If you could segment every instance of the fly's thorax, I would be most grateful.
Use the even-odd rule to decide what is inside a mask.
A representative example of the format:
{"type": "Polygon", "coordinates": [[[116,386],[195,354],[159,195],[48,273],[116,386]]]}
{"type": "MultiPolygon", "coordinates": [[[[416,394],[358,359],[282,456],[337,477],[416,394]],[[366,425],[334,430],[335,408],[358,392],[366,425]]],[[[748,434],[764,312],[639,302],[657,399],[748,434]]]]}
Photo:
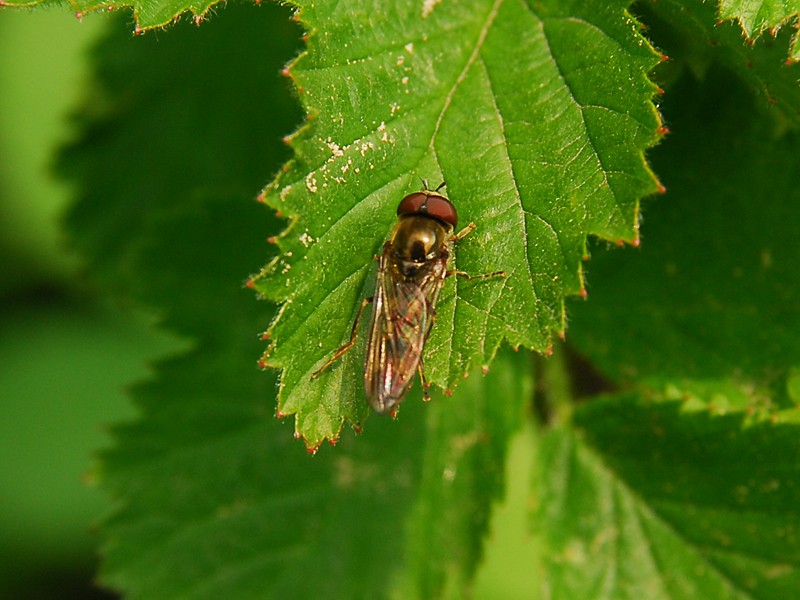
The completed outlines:
{"type": "Polygon", "coordinates": [[[426,266],[437,259],[446,258],[448,254],[447,247],[453,231],[453,227],[437,219],[422,215],[409,215],[401,218],[397,225],[390,241],[393,261],[406,277],[412,277],[426,266]]]}

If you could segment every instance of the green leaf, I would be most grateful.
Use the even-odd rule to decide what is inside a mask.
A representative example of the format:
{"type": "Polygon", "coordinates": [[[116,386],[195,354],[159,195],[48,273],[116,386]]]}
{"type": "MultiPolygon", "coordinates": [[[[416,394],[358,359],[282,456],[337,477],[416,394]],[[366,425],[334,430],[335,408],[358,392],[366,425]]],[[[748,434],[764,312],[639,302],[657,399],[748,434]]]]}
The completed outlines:
{"type": "MultiPolygon", "coordinates": [[[[773,36],[782,26],[786,25],[791,21],[796,21],[800,13],[800,3],[795,0],[720,0],[719,13],[721,19],[736,19],[746,34],[751,40],[756,38],[768,29],[773,36]]],[[[795,32],[793,42],[792,55],[794,60],[798,60],[800,56],[797,44],[797,36],[795,32]]]]}
{"type": "Polygon", "coordinates": [[[681,410],[677,403],[647,402],[635,393],[587,403],[576,413],[577,432],[562,428],[551,431],[544,441],[537,471],[539,478],[534,489],[543,490],[538,499],[537,526],[550,547],[544,553],[550,597],[579,600],[602,597],[664,599],[777,599],[795,597],[800,585],[800,524],[796,508],[800,499],[800,464],[797,460],[798,410],[793,424],[744,426],[742,414],[719,416],[681,410]]]}
{"type": "Polygon", "coordinates": [[[649,27],[648,34],[654,44],[673,58],[665,66],[670,73],[662,71],[661,75],[668,81],[676,78],[679,66],[687,65],[698,78],[702,78],[711,70],[717,69],[721,64],[734,73],[762,99],[765,106],[779,108],[784,117],[796,125],[800,123],[800,88],[797,84],[800,65],[785,60],[795,34],[792,28],[784,28],[772,36],[762,36],[748,43],[742,36],[740,27],[734,22],[719,22],[714,4],[700,0],[659,0],[659,2],[640,2],[635,7],[649,27]]]}
{"type": "MultiPolygon", "coordinates": [[[[79,20],[88,14],[97,11],[113,11],[132,8],[135,24],[134,34],[140,34],[148,30],[174,23],[185,13],[190,12],[194,23],[198,25],[206,18],[212,6],[216,4],[221,0],[67,0],[70,6],[79,20]]],[[[0,0],[0,7],[32,7],[37,6],[60,7],[66,4],[60,0],[0,0]]],[[[260,0],[256,0],[255,4],[260,4],[260,0]]]]}
{"type": "Polygon", "coordinates": [[[798,446],[797,367],[800,362],[796,334],[800,327],[796,266],[800,257],[800,227],[794,213],[798,202],[798,132],[758,105],[749,89],[718,64],[711,64],[702,83],[687,73],[672,87],[662,108],[674,134],[650,156],[669,191],[664,200],[647,209],[640,249],[623,252],[594,249],[589,267],[592,278],[587,302],[570,305],[570,341],[591,367],[573,373],[576,389],[597,368],[619,392],[584,403],[573,412],[571,421],[546,434],[533,491],[538,494],[534,525],[550,548],[543,555],[550,595],[555,598],[756,598],[777,600],[798,595],[800,550],[798,446]]]}
{"type": "MultiPolygon", "coordinates": [[[[109,36],[94,48],[98,82],[87,91],[87,100],[76,122],[82,129],[82,136],[62,151],[57,167],[63,177],[81,182],[80,201],[70,210],[66,220],[73,244],[83,253],[90,269],[108,285],[128,295],[145,293],[138,289],[148,281],[132,270],[141,238],[152,224],[182,206],[190,206],[201,196],[251,199],[287,154],[277,141],[287,125],[298,118],[296,108],[275,74],[297,46],[297,31],[286,22],[287,13],[269,5],[238,10],[197,30],[185,23],[164,36],[134,39],[109,36]],[[253,35],[232,42],[238,29],[253,35]],[[252,60],[256,55],[264,58],[263,64],[252,60]]],[[[194,260],[189,255],[179,281],[191,282],[208,266],[194,260]]],[[[232,285],[238,285],[248,268],[256,270],[246,256],[244,264],[228,266],[232,285]]],[[[147,301],[160,304],[177,292],[170,281],[161,281],[168,289],[147,301]]],[[[191,253],[192,248],[180,248],[181,237],[176,238],[174,252],[191,253]]],[[[193,307],[207,301],[208,293],[195,296],[193,307]]],[[[263,238],[269,234],[269,219],[263,218],[263,238]]],[[[266,249],[252,248],[252,255],[267,255],[266,249]]],[[[171,325],[182,332],[179,313],[171,325]]]]}
{"type": "Polygon", "coordinates": [[[400,198],[421,188],[420,179],[448,182],[447,191],[465,223],[475,222],[479,227],[458,246],[454,263],[459,269],[476,275],[503,269],[508,277],[476,282],[448,281],[437,309],[437,319],[424,356],[429,381],[449,390],[472,367],[490,363],[502,340],[542,351],[550,347],[552,334],[564,332],[564,298],[583,289],[581,261],[589,233],[609,240],[637,240],[638,199],[658,189],[658,183],[644,162],[643,151],[657,141],[660,122],[651,98],[656,88],[645,75],[661,59],[638,33],[638,25],[624,10],[626,2],[525,3],[475,0],[467,4],[383,4],[380,11],[370,2],[320,2],[301,6],[299,16],[309,31],[308,49],[289,70],[310,120],[292,139],[295,159],[265,192],[265,201],[292,221],[278,241],[282,253],[254,284],[265,297],[284,304],[270,331],[272,342],[263,363],[282,370],[278,411],[296,415],[296,432],[312,446],[337,437],[345,420],[360,428],[368,412],[361,387],[363,334],[358,349],[312,382],[311,375],[349,336],[361,299],[371,294],[374,257],[391,232],[400,198]]]}
{"type": "Polygon", "coordinates": [[[590,266],[594,281],[589,303],[572,307],[572,341],[613,381],[644,386],[661,391],[671,388],[675,394],[696,392],[722,411],[739,408],[771,410],[790,404],[786,389],[790,369],[800,364],[800,346],[795,342],[800,326],[799,288],[795,270],[800,262],[800,222],[795,217],[800,185],[797,157],[800,153],[800,138],[797,131],[781,131],[769,117],[758,110],[746,89],[731,86],[729,74],[718,70],[701,87],[687,76],[662,109],[674,121],[671,141],[653,152],[653,159],[669,188],[668,200],[650,208],[642,246],[635,254],[595,252],[590,266]]]}

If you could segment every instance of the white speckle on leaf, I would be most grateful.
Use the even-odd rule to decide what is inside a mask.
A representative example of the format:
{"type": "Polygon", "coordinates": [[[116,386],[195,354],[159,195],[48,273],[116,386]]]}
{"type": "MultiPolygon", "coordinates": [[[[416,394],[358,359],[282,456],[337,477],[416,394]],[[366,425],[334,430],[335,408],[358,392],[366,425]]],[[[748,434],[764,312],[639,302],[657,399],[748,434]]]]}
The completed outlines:
{"type": "Polygon", "coordinates": [[[398,104],[396,103],[392,103],[390,106],[391,115],[393,116],[400,108],[398,104]]]}
{"type": "Polygon", "coordinates": [[[432,13],[435,8],[442,0],[423,0],[422,17],[426,18],[432,13]]]}
{"type": "Polygon", "coordinates": [[[360,145],[359,151],[363,158],[365,156],[367,151],[370,150],[374,149],[374,143],[370,141],[369,142],[365,142],[360,145]]]}
{"type": "Polygon", "coordinates": [[[396,61],[396,66],[401,66],[404,64],[405,60],[405,56],[403,55],[398,55],[396,61]]]}
{"type": "Polygon", "coordinates": [[[313,243],[316,241],[313,237],[309,235],[307,231],[305,231],[299,238],[300,243],[305,247],[307,248],[313,243]]]}
{"type": "Polygon", "coordinates": [[[331,152],[334,157],[341,157],[344,153],[340,146],[336,143],[330,138],[328,138],[327,144],[331,152]]]}
{"type": "Polygon", "coordinates": [[[413,54],[414,50],[414,47],[412,42],[408,42],[404,47],[404,48],[408,54],[413,54]]]}
{"type": "Polygon", "coordinates": [[[386,125],[385,121],[382,121],[378,127],[377,130],[380,131],[385,131],[386,129],[386,125]]]}
{"type": "Polygon", "coordinates": [[[307,188],[311,193],[315,193],[318,191],[317,182],[313,172],[307,175],[305,179],[305,183],[307,188]]]}

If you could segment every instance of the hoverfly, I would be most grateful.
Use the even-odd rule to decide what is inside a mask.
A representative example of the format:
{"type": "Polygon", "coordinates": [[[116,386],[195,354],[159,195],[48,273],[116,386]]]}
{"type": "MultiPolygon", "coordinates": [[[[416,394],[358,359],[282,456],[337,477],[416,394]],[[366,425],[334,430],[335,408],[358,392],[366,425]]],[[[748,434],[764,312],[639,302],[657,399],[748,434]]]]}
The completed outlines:
{"type": "Polygon", "coordinates": [[[475,279],[506,275],[503,271],[472,277],[459,270],[446,270],[453,245],[475,229],[476,225],[472,223],[455,235],[458,218],[455,207],[448,199],[438,193],[444,183],[431,192],[423,179],[424,190],[404,196],[397,209],[398,221],[391,236],[385,243],[380,257],[374,296],[363,300],[352,329],[350,338],[311,378],[316,378],[355,345],[358,325],[364,309],[369,303],[374,303],[366,352],[364,381],[367,398],[376,412],[394,414],[412,383],[415,371],[419,372],[426,400],[430,398],[424,372],[422,354],[435,317],[435,306],[446,277],[454,275],[475,279]]]}

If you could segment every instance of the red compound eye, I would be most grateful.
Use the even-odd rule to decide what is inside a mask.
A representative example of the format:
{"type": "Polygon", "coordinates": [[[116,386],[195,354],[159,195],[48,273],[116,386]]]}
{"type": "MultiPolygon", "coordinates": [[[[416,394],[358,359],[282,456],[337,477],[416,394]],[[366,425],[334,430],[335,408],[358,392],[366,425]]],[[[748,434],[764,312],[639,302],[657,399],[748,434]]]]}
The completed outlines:
{"type": "Polygon", "coordinates": [[[397,216],[418,215],[423,215],[431,217],[452,225],[455,229],[457,225],[458,218],[456,210],[453,204],[445,197],[435,194],[423,192],[417,192],[408,195],[402,200],[398,207],[397,212],[397,216]]]}

